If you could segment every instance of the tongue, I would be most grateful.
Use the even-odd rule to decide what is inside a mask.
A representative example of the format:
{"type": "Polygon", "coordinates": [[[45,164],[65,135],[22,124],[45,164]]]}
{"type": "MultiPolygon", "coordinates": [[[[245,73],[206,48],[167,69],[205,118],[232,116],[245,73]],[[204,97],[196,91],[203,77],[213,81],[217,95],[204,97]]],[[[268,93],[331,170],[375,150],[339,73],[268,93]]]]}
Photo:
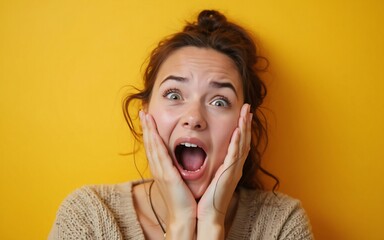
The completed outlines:
{"type": "Polygon", "coordinates": [[[201,168],[201,167],[203,164],[205,159],[205,155],[202,149],[198,148],[184,148],[181,155],[181,163],[184,169],[188,171],[196,171],[201,168]]]}

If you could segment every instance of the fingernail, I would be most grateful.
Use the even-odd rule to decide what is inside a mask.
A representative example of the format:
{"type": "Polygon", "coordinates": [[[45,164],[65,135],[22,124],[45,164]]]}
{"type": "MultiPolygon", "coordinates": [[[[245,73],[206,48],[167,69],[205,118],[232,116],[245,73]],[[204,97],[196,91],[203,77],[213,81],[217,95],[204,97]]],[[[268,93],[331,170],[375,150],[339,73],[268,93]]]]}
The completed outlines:
{"type": "Polygon", "coordinates": [[[144,114],[143,110],[140,110],[139,112],[139,116],[142,121],[144,114]]]}
{"type": "Polygon", "coordinates": [[[150,115],[149,114],[145,114],[145,117],[147,121],[150,120],[150,115]]]}

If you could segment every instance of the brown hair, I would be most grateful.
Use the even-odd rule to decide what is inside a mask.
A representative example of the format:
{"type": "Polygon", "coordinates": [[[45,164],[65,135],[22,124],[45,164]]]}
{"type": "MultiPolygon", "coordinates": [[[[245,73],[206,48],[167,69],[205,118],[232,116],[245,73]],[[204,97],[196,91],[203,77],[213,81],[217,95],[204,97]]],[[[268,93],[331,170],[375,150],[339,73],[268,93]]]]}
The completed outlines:
{"type": "Polygon", "coordinates": [[[274,190],[278,185],[279,181],[276,177],[261,167],[261,156],[265,149],[267,144],[267,135],[265,118],[260,109],[262,103],[267,91],[265,85],[258,76],[258,72],[261,71],[256,65],[260,59],[266,59],[257,55],[257,48],[249,33],[244,29],[238,25],[228,21],[225,16],[218,12],[213,10],[203,10],[198,17],[197,22],[187,23],[183,30],[161,41],[151,54],[144,75],[144,89],[134,94],[127,96],[124,102],[123,107],[124,115],[129,127],[137,140],[141,135],[136,131],[130,114],[128,108],[133,100],[139,100],[144,104],[149,103],[156,76],[162,63],[166,60],[168,56],[176,50],[188,46],[193,46],[201,48],[209,48],[225,54],[233,60],[241,76],[245,103],[251,104],[251,111],[254,115],[252,123],[252,135],[251,148],[248,156],[244,164],[242,177],[237,186],[255,189],[263,189],[263,185],[260,180],[258,174],[258,170],[275,180],[274,190]]]}

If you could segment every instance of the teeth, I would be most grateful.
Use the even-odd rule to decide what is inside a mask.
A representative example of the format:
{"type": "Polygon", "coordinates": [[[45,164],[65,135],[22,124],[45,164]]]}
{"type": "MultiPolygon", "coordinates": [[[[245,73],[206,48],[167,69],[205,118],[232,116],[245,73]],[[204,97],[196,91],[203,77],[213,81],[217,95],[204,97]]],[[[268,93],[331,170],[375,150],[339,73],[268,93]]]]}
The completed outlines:
{"type": "Polygon", "coordinates": [[[189,143],[185,142],[187,143],[181,143],[181,145],[184,145],[186,147],[199,147],[195,144],[189,143]]]}

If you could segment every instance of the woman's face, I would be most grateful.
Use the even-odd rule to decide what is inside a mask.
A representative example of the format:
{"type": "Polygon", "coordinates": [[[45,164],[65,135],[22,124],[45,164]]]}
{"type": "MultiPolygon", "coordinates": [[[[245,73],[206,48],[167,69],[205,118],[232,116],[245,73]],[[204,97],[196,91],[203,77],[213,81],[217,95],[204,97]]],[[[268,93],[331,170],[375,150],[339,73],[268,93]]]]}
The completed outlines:
{"type": "Polygon", "coordinates": [[[212,49],[192,47],[184,47],[172,53],[162,64],[157,75],[147,110],[153,117],[157,125],[158,131],[184,181],[190,189],[196,199],[202,196],[213,178],[218,168],[222,164],[227,152],[232,133],[238,125],[239,114],[244,101],[241,78],[235,65],[231,59],[225,55],[212,49]]]}

